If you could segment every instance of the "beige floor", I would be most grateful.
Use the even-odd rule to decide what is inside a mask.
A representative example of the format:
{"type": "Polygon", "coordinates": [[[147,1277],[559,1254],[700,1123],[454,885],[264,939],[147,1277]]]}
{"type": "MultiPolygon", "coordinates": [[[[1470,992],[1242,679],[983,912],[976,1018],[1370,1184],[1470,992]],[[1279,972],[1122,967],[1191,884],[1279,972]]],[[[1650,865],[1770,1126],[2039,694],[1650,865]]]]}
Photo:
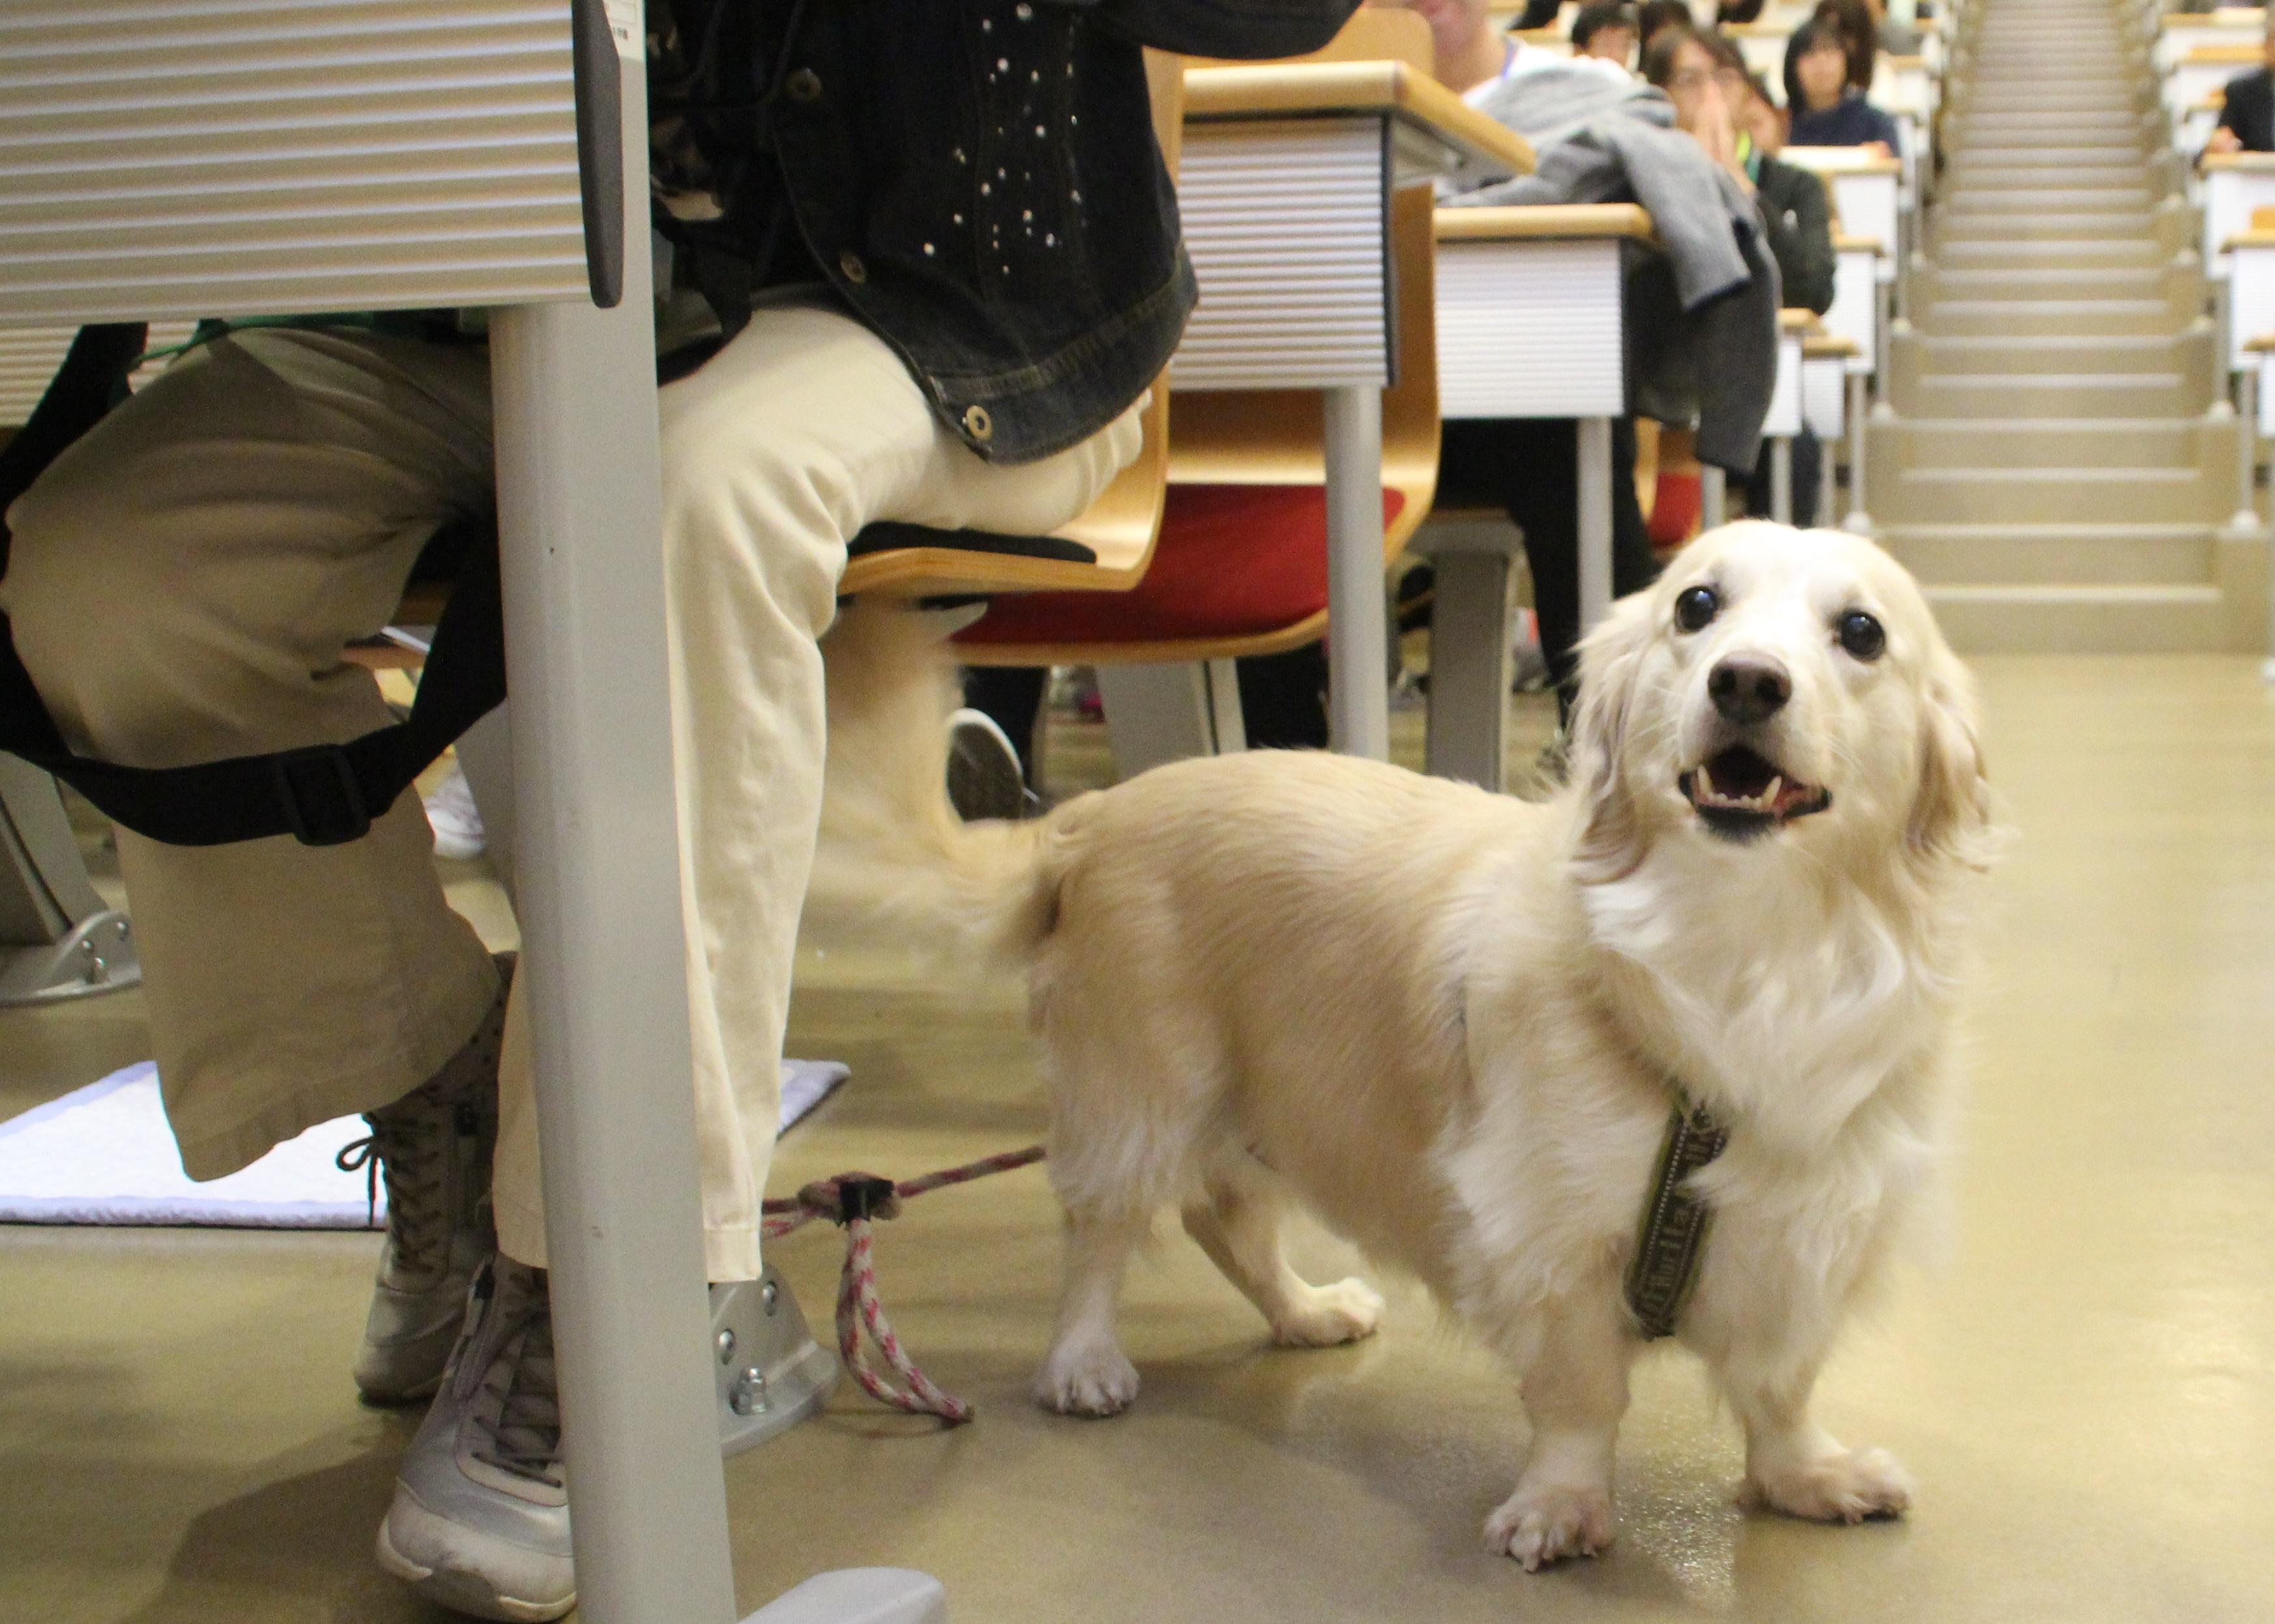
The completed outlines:
{"type": "MultiPolygon", "coordinates": [[[[1056,1228],[1039,1173],[928,1197],[880,1240],[888,1306],[932,1373],[981,1406],[976,1424],[948,1434],[842,1394],[828,1416],[729,1469],[742,1593],[752,1606],[819,1567],[894,1561],[938,1572],[964,1624],[1062,1620],[1566,1620],[2241,1621],[2275,1617],[2275,700],[2242,660],[1985,661],[1992,763],[2023,838],[1999,880],[1987,965],[1969,1001],[1976,1063],[1949,1256],[1836,1363],[1825,1406],[1840,1431],[1901,1453],[1922,1481],[1920,1508],[1904,1524],[1828,1530],[1742,1514],[1730,1505],[1735,1439],[1680,1355],[1648,1365],[1624,1441],[1621,1543],[1606,1559],[1533,1577],[1478,1549],[1477,1524],[1508,1487],[1524,1431],[1505,1378],[1406,1288],[1376,1341],[1328,1353],[1266,1352],[1252,1314],[1171,1226],[1129,1292],[1128,1341],[1147,1383],[1136,1410],[1110,1424],[1047,1418],[1022,1394],[1045,1335],[1056,1228]]],[[[423,1616],[371,1569],[365,1552],[411,1419],[359,1409],[345,1376],[373,1247],[368,1237],[0,1231],[0,1620],[366,1620],[423,1616]]],[[[857,1165],[902,1175],[1032,1139],[1041,1115],[1016,997],[926,993],[842,956],[809,964],[793,1046],[850,1061],[857,1079],[784,1149],[777,1184],[857,1165]]],[[[0,1113],[21,1107],[141,1054],[137,998],[0,1021],[0,1113]]],[[[810,1229],[778,1249],[808,1308],[827,1310],[836,1259],[830,1233],[810,1229]]],[[[1306,1243],[1314,1268],[1343,1267],[1334,1242],[1306,1243]]],[[[1076,772],[1088,745],[1073,739],[1054,759],[1076,772]]]]}

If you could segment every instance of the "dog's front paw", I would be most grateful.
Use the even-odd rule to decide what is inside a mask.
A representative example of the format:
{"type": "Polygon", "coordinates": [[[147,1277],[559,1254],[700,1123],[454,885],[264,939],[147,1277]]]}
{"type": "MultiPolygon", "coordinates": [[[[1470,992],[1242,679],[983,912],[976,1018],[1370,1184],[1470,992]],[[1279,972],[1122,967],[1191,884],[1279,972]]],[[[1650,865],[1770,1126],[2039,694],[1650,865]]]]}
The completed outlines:
{"type": "Polygon", "coordinates": [[[1038,1404],[1061,1414],[1102,1417],[1116,1416],[1128,1408],[1139,1390],[1139,1377],[1136,1369],[1116,1346],[1110,1342],[1061,1346],[1054,1349],[1037,1375],[1033,1391],[1038,1404]]]}
{"type": "Polygon", "coordinates": [[[1354,1277],[1312,1289],[1307,1297],[1273,1326],[1273,1341],[1287,1347],[1328,1347],[1361,1340],[1377,1331],[1384,1307],[1383,1298],[1364,1280],[1354,1277]]]}
{"type": "Polygon", "coordinates": [[[1518,1560],[1528,1572],[1568,1558],[1592,1556],[1609,1547],[1614,1538],[1612,1502],[1606,1490],[1558,1484],[1523,1485],[1487,1519],[1484,1535],[1488,1550],[1518,1560]]]}
{"type": "Polygon", "coordinates": [[[1750,1501],[1802,1519],[1856,1524],[1869,1518],[1894,1517],[1908,1509],[1915,1492],[1910,1477],[1899,1462],[1884,1449],[1847,1451],[1772,1469],[1757,1468],[1747,1479],[1745,1496],[1750,1501]]]}

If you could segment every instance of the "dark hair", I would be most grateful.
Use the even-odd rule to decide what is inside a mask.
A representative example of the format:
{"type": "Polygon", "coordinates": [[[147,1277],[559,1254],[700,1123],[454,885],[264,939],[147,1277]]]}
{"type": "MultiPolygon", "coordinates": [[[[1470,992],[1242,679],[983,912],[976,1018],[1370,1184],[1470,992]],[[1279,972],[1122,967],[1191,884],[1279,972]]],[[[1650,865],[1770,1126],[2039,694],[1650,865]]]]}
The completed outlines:
{"type": "Polygon", "coordinates": [[[1696,44],[1707,49],[1705,38],[1689,22],[1669,24],[1652,35],[1642,52],[1639,66],[1642,76],[1651,85],[1664,90],[1673,79],[1676,57],[1685,44],[1696,44]]]}
{"type": "Polygon", "coordinates": [[[1782,74],[1788,108],[1795,117],[1810,108],[1799,80],[1798,64],[1803,57],[1827,45],[1839,49],[1854,63],[1846,41],[1833,19],[1822,11],[1795,29],[1789,38],[1784,61],[1782,74]]]}
{"type": "Polygon", "coordinates": [[[1873,81],[1878,51],[1878,26],[1866,0],[1819,0],[1813,18],[1831,20],[1837,31],[1848,60],[1848,83],[1861,94],[1869,93],[1873,81]]]}
{"type": "Polygon", "coordinates": [[[1654,86],[1665,90],[1674,76],[1675,58],[1685,43],[1693,43],[1705,53],[1716,70],[1730,70],[1743,79],[1751,77],[1742,51],[1732,39],[1718,32],[1703,32],[1691,26],[1664,29],[1645,51],[1640,66],[1644,78],[1654,86]]]}
{"type": "Polygon", "coordinates": [[[1765,0],[1720,0],[1716,19],[1718,26],[1737,24],[1750,24],[1757,21],[1764,8],[1765,0]]]}
{"type": "Polygon", "coordinates": [[[1692,20],[1689,6],[1682,0],[1646,0],[1636,11],[1637,27],[1640,39],[1646,46],[1665,29],[1671,26],[1691,27],[1692,20]]]}
{"type": "Polygon", "coordinates": [[[1593,36],[1607,28],[1636,30],[1636,25],[1634,11],[1624,0],[1589,0],[1576,12],[1571,25],[1569,38],[1575,51],[1583,51],[1593,36]]]}

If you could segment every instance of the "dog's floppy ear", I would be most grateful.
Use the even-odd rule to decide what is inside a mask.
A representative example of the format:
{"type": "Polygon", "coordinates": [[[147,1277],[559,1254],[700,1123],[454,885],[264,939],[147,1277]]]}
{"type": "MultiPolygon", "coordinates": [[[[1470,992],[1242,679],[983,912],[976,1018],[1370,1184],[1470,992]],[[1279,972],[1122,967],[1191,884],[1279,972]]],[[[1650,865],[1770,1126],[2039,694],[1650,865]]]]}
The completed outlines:
{"type": "Polygon", "coordinates": [[[1920,780],[1908,828],[1910,849],[1925,858],[1980,870],[1989,868],[1996,850],[1992,801],[1982,758],[1974,684],[1964,667],[1946,649],[1938,648],[1930,661],[1923,685],[1920,780]]]}
{"type": "Polygon", "coordinates": [[[1617,602],[1579,648],[1580,692],[1571,727],[1571,774],[1582,804],[1582,823],[1574,858],[1576,873],[1583,883],[1605,883],[1626,877],[1640,864],[1644,855],[1641,823],[1625,772],[1624,749],[1640,668],[1657,625],[1656,593],[1638,593],[1617,602]]]}

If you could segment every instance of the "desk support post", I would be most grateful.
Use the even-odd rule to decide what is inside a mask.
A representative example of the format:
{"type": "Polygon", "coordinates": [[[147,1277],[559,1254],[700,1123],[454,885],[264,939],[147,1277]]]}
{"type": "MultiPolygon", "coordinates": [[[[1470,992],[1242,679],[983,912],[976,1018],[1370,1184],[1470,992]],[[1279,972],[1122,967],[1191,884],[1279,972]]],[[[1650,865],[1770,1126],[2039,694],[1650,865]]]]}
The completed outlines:
{"type": "Polygon", "coordinates": [[[1431,554],[1436,582],[1431,626],[1431,676],[1425,769],[1430,775],[1471,782],[1497,792],[1504,788],[1506,709],[1513,679],[1509,645],[1515,610],[1515,562],[1508,550],[1438,550],[1431,554]]]}
{"type": "Polygon", "coordinates": [[[1727,521],[1727,472],[1721,467],[1705,464],[1701,470],[1701,515],[1702,529],[1708,530],[1718,528],[1727,521]]]}
{"type": "Polygon", "coordinates": [[[1851,370],[1848,374],[1848,426],[1849,440],[1849,510],[1840,527],[1853,533],[1868,536],[1872,533],[1872,523],[1866,509],[1866,468],[1869,406],[1866,373],[1851,370]]]}
{"type": "Polygon", "coordinates": [[[1385,676],[1387,632],[1381,483],[1381,397],[1379,387],[1360,384],[1325,391],[1325,469],[1329,600],[1330,736],[1336,752],[1380,760],[1388,759],[1388,706],[1385,676]]]}
{"type": "Polygon", "coordinates": [[[1613,593],[1612,420],[1606,418],[1588,418],[1577,421],[1577,505],[1578,572],[1581,628],[1583,633],[1594,627],[1608,611],[1613,593]]]}
{"type": "MultiPolygon", "coordinates": [[[[583,305],[503,308],[492,319],[497,472],[518,840],[515,863],[534,1058],[554,1316],[582,1617],[590,1624],[728,1624],[736,1615],[708,1336],[666,661],[659,450],[648,255],[627,254],[623,302],[608,312],[583,305]]],[[[641,63],[623,64],[629,240],[646,239],[646,97],[641,63]]]]}
{"type": "Polygon", "coordinates": [[[2258,433],[2258,412],[2257,391],[2260,381],[2256,367],[2246,367],[2235,374],[2237,431],[2237,509],[2229,524],[2235,534],[2249,535],[2259,529],[2256,509],[2256,473],[2258,433]]]}
{"type": "Polygon", "coordinates": [[[1770,441],[1772,517],[1776,523],[1789,525],[1793,522],[1793,443],[1791,437],[1780,435],[1770,441]]]}

